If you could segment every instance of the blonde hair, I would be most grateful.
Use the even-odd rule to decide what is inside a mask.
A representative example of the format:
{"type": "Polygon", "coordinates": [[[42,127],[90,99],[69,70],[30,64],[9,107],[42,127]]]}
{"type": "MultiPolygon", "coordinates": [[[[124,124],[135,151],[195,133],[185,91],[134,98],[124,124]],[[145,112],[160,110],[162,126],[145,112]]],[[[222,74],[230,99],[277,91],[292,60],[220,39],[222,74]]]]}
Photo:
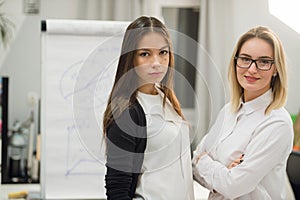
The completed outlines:
{"type": "Polygon", "coordinates": [[[274,63],[276,67],[277,72],[276,76],[272,77],[270,88],[272,89],[273,96],[273,100],[265,110],[265,114],[269,114],[272,110],[277,109],[281,107],[285,104],[287,97],[287,70],[285,54],[283,46],[279,38],[273,31],[266,27],[262,26],[258,26],[251,29],[242,35],[238,41],[235,47],[232,55],[230,61],[228,71],[228,76],[231,88],[231,97],[232,111],[237,112],[239,107],[240,99],[242,96],[244,91],[237,79],[236,72],[236,62],[235,57],[239,55],[241,48],[245,42],[254,37],[261,39],[265,41],[271,45],[273,49],[274,59],[274,63]]]}

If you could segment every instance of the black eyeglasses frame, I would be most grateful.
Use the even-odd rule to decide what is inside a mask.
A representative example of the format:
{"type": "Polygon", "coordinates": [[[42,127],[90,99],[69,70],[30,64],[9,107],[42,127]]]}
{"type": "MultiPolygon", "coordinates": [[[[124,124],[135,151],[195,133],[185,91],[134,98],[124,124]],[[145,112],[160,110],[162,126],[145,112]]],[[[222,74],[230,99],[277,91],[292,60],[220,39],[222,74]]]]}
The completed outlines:
{"type": "Polygon", "coordinates": [[[256,61],[263,60],[265,60],[263,59],[253,59],[241,56],[236,56],[234,57],[236,66],[240,67],[241,68],[246,69],[250,68],[250,67],[254,61],[256,68],[257,69],[263,71],[269,71],[272,67],[272,66],[275,62],[276,61],[272,60],[264,59],[266,60],[271,62],[270,67],[267,69],[263,69],[259,68],[256,62],[256,61]],[[251,60],[251,62],[248,67],[242,67],[237,64],[237,59],[240,58],[246,58],[250,60],[251,60]]]}

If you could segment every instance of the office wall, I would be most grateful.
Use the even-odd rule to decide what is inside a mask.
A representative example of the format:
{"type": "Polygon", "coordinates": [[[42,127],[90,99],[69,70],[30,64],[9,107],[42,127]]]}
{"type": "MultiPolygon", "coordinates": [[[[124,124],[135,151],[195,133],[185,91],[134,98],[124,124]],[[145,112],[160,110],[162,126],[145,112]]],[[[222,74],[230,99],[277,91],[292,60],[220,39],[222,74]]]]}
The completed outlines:
{"type": "MultiPolygon", "coordinates": [[[[86,9],[93,9],[92,2],[98,6],[105,6],[105,1],[101,1],[89,0],[90,4],[83,4],[83,0],[40,0],[41,6],[40,14],[30,15],[23,14],[23,1],[19,0],[7,0],[1,9],[14,21],[16,27],[15,32],[14,39],[7,50],[0,49],[0,74],[8,75],[10,78],[10,91],[9,110],[10,108],[9,121],[10,127],[15,119],[23,120],[28,117],[30,108],[27,101],[27,93],[32,92],[40,94],[41,87],[40,84],[41,80],[40,59],[40,20],[49,17],[78,19],[76,18],[94,18],[103,19],[106,17],[101,14],[95,16],[89,14],[86,9]]],[[[269,26],[276,31],[281,38],[285,47],[288,56],[289,72],[289,81],[290,87],[289,98],[287,104],[288,111],[295,114],[300,108],[300,96],[297,90],[300,80],[298,77],[300,73],[300,69],[298,66],[300,63],[300,58],[298,55],[300,43],[300,35],[294,31],[273,16],[268,13],[268,0],[254,0],[250,2],[245,0],[229,0],[225,3],[231,4],[231,8],[223,11],[232,14],[231,17],[222,19],[219,23],[226,23],[231,30],[219,30],[225,34],[216,39],[224,40],[224,53],[215,58],[219,64],[226,68],[229,55],[232,50],[233,46],[240,34],[247,30],[252,25],[264,24],[269,26]]],[[[133,15],[124,17],[118,16],[119,20],[130,20],[140,13],[137,12],[133,15]]],[[[151,15],[150,11],[146,12],[144,9],[145,14],[151,15]]],[[[137,7],[131,7],[131,10],[137,9],[137,7]]]]}
{"type": "MultiPolygon", "coordinates": [[[[12,123],[16,120],[23,121],[29,117],[31,108],[27,97],[28,93],[33,93],[40,94],[40,84],[41,80],[40,71],[40,15],[24,15],[22,1],[15,0],[5,1],[2,9],[13,22],[15,26],[13,39],[7,49],[3,49],[0,53],[0,74],[5,75],[9,77],[9,128],[12,128],[12,123]]],[[[36,114],[34,118],[37,118],[36,114]]]]}

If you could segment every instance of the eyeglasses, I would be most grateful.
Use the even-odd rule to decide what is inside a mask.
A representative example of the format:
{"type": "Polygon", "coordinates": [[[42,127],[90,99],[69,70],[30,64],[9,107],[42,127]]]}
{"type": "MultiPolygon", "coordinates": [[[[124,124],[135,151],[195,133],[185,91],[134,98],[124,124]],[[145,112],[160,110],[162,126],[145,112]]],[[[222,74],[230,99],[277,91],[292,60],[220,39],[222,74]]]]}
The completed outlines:
{"type": "Polygon", "coordinates": [[[267,71],[271,69],[272,65],[273,63],[274,65],[274,60],[266,59],[256,59],[256,60],[246,57],[241,57],[237,56],[235,57],[236,63],[236,65],[241,68],[250,68],[250,67],[254,61],[255,64],[257,69],[264,71],[267,71]]]}

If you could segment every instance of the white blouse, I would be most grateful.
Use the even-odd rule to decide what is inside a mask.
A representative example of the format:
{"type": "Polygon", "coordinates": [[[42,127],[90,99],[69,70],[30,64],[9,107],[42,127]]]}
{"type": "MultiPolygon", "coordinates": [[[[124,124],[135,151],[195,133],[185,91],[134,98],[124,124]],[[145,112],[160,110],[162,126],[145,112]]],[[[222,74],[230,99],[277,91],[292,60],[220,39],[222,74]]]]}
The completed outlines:
{"type": "Polygon", "coordinates": [[[193,200],[194,198],[191,157],[190,148],[189,129],[188,125],[175,111],[168,101],[164,109],[162,105],[163,99],[163,95],[160,90],[158,95],[150,95],[139,92],[137,98],[143,109],[146,115],[147,125],[147,141],[142,168],[142,173],[138,181],[138,184],[136,190],[136,199],[151,200],[193,200]]]}
{"type": "Polygon", "coordinates": [[[198,182],[210,190],[209,199],[249,199],[258,200],[268,199],[273,200],[282,199],[286,199],[285,182],[286,184],[286,165],[287,159],[292,149],[293,139],[293,133],[292,122],[289,113],[283,108],[272,111],[269,115],[265,115],[265,110],[272,99],[272,91],[270,90],[254,100],[244,103],[241,102],[241,106],[237,114],[231,111],[230,104],[226,104],[220,112],[215,123],[210,130],[201,141],[193,155],[198,156],[202,152],[207,152],[208,154],[201,157],[197,164],[193,161],[195,165],[193,170],[198,182]],[[244,154],[243,162],[232,169],[226,167],[239,157],[244,154]]]}

